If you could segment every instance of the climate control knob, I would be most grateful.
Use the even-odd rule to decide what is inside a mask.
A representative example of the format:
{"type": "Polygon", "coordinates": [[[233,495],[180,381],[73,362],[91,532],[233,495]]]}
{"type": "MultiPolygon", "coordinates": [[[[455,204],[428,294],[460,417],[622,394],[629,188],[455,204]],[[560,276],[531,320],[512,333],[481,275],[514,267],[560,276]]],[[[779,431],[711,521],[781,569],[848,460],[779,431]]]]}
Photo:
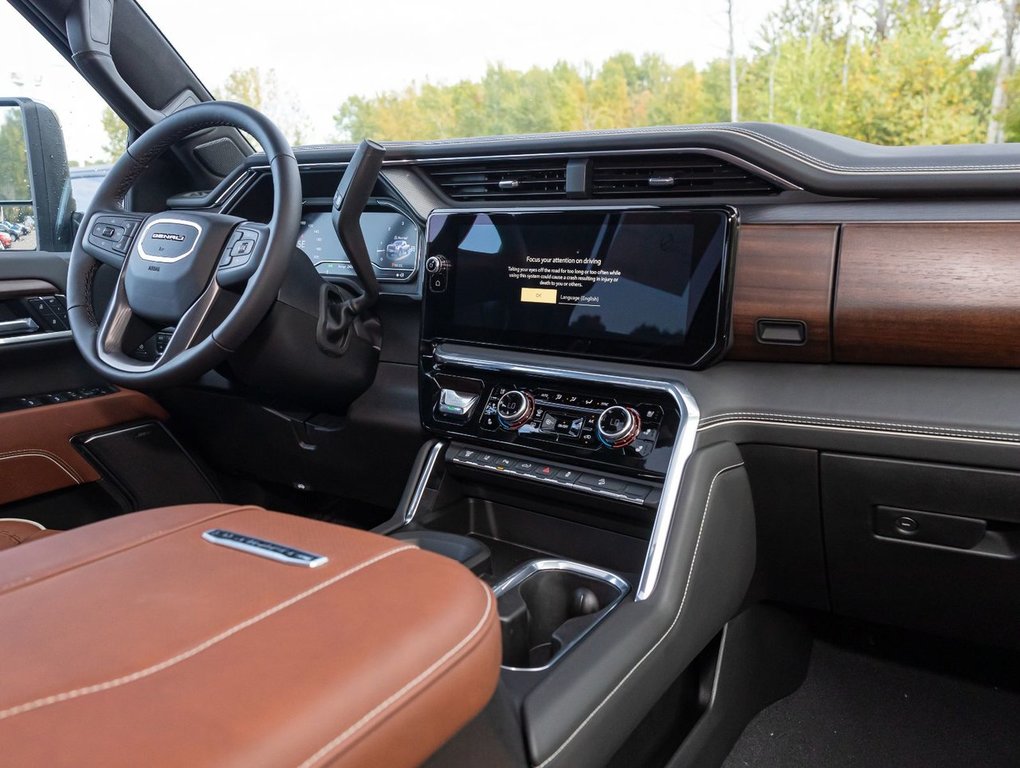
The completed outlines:
{"type": "Polygon", "coordinates": [[[641,422],[639,414],[632,408],[618,405],[607,407],[597,419],[596,430],[599,440],[608,447],[616,449],[623,448],[631,444],[641,431],[641,422]]]}
{"type": "Polygon", "coordinates": [[[510,390],[502,395],[497,402],[496,411],[499,422],[505,429],[516,430],[528,423],[534,414],[534,399],[529,393],[518,390],[510,390]]]}

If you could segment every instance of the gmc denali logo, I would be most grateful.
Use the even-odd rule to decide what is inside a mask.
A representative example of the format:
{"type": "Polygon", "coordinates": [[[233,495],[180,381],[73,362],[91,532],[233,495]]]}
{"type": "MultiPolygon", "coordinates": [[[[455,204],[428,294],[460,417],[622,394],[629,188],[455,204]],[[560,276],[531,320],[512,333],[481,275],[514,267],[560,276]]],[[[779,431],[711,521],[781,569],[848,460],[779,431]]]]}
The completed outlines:
{"type": "Polygon", "coordinates": [[[177,242],[182,242],[186,239],[184,235],[176,233],[160,232],[153,232],[150,237],[155,240],[161,240],[177,242]]]}

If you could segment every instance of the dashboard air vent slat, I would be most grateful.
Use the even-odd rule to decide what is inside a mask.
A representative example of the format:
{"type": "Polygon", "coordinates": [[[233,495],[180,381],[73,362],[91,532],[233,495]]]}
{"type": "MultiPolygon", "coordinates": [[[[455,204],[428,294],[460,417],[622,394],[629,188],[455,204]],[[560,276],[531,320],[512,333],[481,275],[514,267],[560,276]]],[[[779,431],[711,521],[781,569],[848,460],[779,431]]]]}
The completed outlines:
{"type": "Polygon", "coordinates": [[[460,201],[479,200],[545,199],[563,198],[566,193],[566,159],[536,160],[532,159],[518,160],[509,158],[501,160],[436,164],[425,166],[425,170],[436,184],[452,199],[460,201]]]}
{"type": "Polygon", "coordinates": [[[666,155],[628,156],[594,158],[592,173],[592,197],[687,197],[735,194],[773,194],[779,191],[775,185],[757,175],[723,159],[699,153],[682,153],[666,155]]]}

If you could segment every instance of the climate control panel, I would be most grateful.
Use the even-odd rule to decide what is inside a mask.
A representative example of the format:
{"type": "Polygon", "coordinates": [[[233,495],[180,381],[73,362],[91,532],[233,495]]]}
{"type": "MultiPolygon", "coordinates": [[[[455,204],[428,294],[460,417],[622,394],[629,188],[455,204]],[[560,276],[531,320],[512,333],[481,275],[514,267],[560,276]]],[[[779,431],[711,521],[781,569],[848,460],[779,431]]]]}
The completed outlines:
{"type": "Polygon", "coordinates": [[[549,382],[537,377],[510,378],[499,374],[457,373],[426,374],[426,387],[430,390],[423,399],[423,419],[428,429],[448,437],[469,438],[509,449],[537,448],[540,455],[559,455],[617,469],[632,469],[655,475],[664,474],[683,418],[677,406],[661,393],[625,387],[594,386],[589,382],[549,382]],[[455,412],[446,405],[452,401],[472,403],[472,407],[455,412]]]}

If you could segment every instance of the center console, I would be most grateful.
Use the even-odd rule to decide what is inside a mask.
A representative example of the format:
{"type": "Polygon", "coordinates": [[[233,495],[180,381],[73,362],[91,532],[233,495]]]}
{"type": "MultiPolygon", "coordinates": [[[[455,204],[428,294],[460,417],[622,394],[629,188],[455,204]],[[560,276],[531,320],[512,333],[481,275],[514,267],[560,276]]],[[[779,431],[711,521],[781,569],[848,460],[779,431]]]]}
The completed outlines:
{"type": "MultiPolygon", "coordinates": [[[[438,212],[428,222],[419,401],[424,428],[439,440],[398,523],[423,546],[431,545],[418,529],[427,528],[447,537],[431,544],[450,553],[449,534],[462,534],[487,545],[490,554],[479,557],[472,547],[455,547],[460,553],[471,551],[476,570],[495,585],[514,580],[535,562],[552,557],[574,569],[601,569],[613,599],[589,601],[590,615],[609,611],[622,599],[645,601],[655,587],[683,467],[693,447],[698,417],[697,405],[682,384],[673,379],[620,375],[571,365],[574,358],[694,367],[708,363],[726,346],[726,300],[734,218],[730,209],[686,210],[610,209],[603,210],[438,212]],[[533,366],[506,361],[513,352],[539,353],[533,366]]],[[[527,583],[555,583],[547,576],[532,576],[527,583]]],[[[522,669],[518,658],[507,665],[522,669]]]]}
{"type": "MultiPolygon", "coordinates": [[[[730,254],[736,224],[731,210],[612,209],[464,211],[434,212],[427,226],[419,401],[422,424],[433,439],[423,451],[395,516],[383,530],[461,560],[492,586],[497,597],[503,636],[503,680],[527,721],[529,708],[547,706],[583,721],[585,700],[598,685],[571,699],[562,685],[585,676],[592,663],[644,663],[613,638],[628,624],[639,639],[675,604],[675,555],[691,556],[691,537],[675,537],[690,524],[683,499],[685,479],[694,451],[699,418],[698,405],[682,382],[682,370],[708,365],[725,350],[728,340],[730,254]]],[[[536,735],[558,718],[543,718],[525,726],[536,735]]],[[[747,569],[735,568],[719,586],[728,595],[727,581],[742,579],[747,569]]],[[[534,761],[549,752],[531,744],[534,761]]],[[[747,526],[738,526],[737,539],[746,539],[747,526]]]]}

